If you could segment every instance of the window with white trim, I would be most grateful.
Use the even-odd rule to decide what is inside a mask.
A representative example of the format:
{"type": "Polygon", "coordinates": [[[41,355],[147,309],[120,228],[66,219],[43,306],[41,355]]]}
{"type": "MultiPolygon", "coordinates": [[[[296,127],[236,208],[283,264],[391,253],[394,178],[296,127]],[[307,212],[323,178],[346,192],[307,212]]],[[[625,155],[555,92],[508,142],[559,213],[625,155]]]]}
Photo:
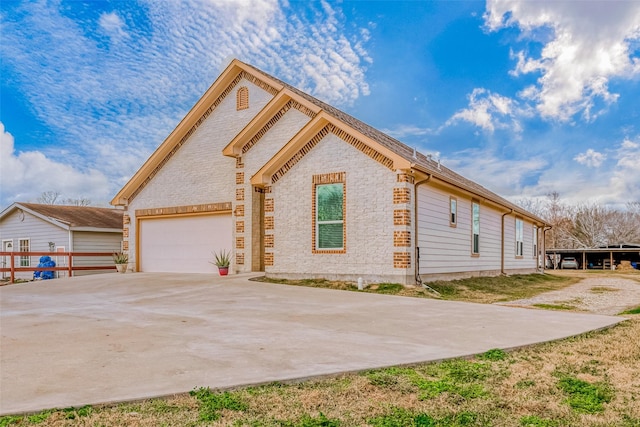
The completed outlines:
{"type": "Polygon", "coordinates": [[[515,222],[515,233],[516,255],[518,257],[522,257],[524,248],[524,223],[522,219],[516,217],[515,222]]]}
{"type": "Polygon", "coordinates": [[[316,224],[316,238],[315,247],[319,250],[340,250],[344,249],[344,183],[331,183],[329,184],[319,184],[315,186],[316,194],[316,210],[315,214],[316,224]]]}
{"type": "MultiPolygon", "coordinates": [[[[29,252],[30,250],[30,239],[19,239],[19,252],[29,252]]],[[[19,257],[20,267],[30,267],[30,256],[22,255],[19,257]]]]}
{"type": "Polygon", "coordinates": [[[533,253],[535,259],[538,255],[538,227],[533,225],[532,233],[533,249],[533,253]]]}
{"type": "Polygon", "coordinates": [[[449,217],[451,227],[456,227],[457,225],[457,199],[454,197],[450,197],[450,219],[449,217]]]}
{"type": "Polygon", "coordinates": [[[476,202],[472,202],[472,254],[476,255],[479,254],[479,248],[480,226],[480,205],[476,202]]]}

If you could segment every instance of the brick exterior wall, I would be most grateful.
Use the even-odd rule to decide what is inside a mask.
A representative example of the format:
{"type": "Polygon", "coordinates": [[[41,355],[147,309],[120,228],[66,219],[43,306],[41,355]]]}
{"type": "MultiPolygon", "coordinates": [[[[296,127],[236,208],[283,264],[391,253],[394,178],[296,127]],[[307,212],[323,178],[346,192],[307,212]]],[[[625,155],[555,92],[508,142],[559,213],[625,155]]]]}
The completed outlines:
{"type": "MultiPolygon", "coordinates": [[[[135,272],[136,252],[136,220],[134,212],[141,209],[214,203],[233,202],[235,210],[236,186],[236,160],[222,155],[222,150],[272,98],[272,95],[247,80],[242,79],[235,88],[246,86],[249,90],[249,108],[240,111],[236,109],[236,91],[232,90],[212,112],[153,178],[136,196],[130,203],[127,210],[130,216],[129,239],[124,241],[123,246],[127,246],[132,267],[135,272]]],[[[229,231],[235,237],[235,228],[229,231]]]]}
{"type": "MultiPolygon", "coordinates": [[[[251,241],[252,248],[244,250],[245,262],[244,267],[239,267],[237,271],[248,272],[260,268],[260,261],[254,258],[260,258],[261,242],[265,246],[264,253],[271,253],[268,258],[273,263],[273,246],[268,248],[267,243],[273,244],[273,228],[274,224],[273,214],[275,206],[272,196],[268,192],[256,193],[250,182],[244,182],[236,186],[236,191],[241,191],[245,194],[244,221],[244,236],[251,241]],[[263,208],[264,212],[261,217],[259,198],[264,197],[263,208]]],[[[239,162],[245,177],[251,177],[266,163],[309,121],[310,117],[294,108],[290,108],[274,123],[270,123],[269,129],[258,140],[254,140],[240,158],[239,162]]],[[[262,264],[267,265],[267,257],[262,264]]]]}
{"type": "MultiPolygon", "coordinates": [[[[400,252],[394,245],[394,231],[409,231],[408,227],[400,228],[394,225],[394,211],[400,208],[411,212],[411,203],[394,204],[392,196],[397,183],[397,174],[330,132],[325,137],[272,186],[274,205],[273,233],[275,243],[273,251],[273,266],[265,262],[267,275],[273,277],[323,277],[331,279],[356,280],[359,276],[370,282],[389,281],[407,284],[413,283],[413,272],[406,266],[411,264],[411,247],[404,253],[402,267],[397,261],[394,252],[400,252]],[[313,211],[312,202],[313,176],[326,174],[345,171],[347,192],[346,215],[347,249],[345,253],[312,253],[312,221],[313,211]]],[[[403,194],[412,185],[407,182],[400,185],[403,194]]]]}
{"type": "Polygon", "coordinates": [[[396,183],[393,189],[392,200],[394,208],[393,217],[394,228],[393,237],[393,243],[395,250],[393,254],[393,265],[394,269],[402,271],[409,277],[413,272],[412,267],[412,260],[415,248],[412,244],[412,237],[413,231],[411,225],[411,218],[413,214],[414,205],[412,201],[412,195],[414,188],[414,177],[403,172],[399,172],[396,176],[396,183]]]}

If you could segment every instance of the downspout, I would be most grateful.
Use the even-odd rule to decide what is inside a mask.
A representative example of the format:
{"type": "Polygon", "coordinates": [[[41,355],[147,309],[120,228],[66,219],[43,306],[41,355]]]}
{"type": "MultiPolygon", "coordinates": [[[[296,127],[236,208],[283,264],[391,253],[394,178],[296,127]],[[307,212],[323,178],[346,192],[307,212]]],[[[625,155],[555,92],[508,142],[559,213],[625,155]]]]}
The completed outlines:
{"type": "Polygon", "coordinates": [[[507,215],[513,214],[514,210],[510,208],[510,212],[507,212],[502,215],[501,228],[501,273],[502,275],[506,275],[505,268],[505,227],[504,220],[507,215]]]}
{"type": "Polygon", "coordinates": [[[418,244],[418,187],[423,184],[427,183],[433,176],[429,173],[427,178],[417,182],[414,185],[414,231],[415,253],[415,270],[414,277],[417,285],[426,286],[422,284],[422,282],[419,273],[419,262],[420,254],[418,244]]]}
{"type": "Polygon", "coordinates": [[[544,259],[542,272],[544,273],[546,269],[546,262],[547,258],[546,249],[546,232],[552,229],[552,226],[544,225],[543,228],[543,242],[542,240],[543,246],[542,244],[543,249],[544,259]]]}

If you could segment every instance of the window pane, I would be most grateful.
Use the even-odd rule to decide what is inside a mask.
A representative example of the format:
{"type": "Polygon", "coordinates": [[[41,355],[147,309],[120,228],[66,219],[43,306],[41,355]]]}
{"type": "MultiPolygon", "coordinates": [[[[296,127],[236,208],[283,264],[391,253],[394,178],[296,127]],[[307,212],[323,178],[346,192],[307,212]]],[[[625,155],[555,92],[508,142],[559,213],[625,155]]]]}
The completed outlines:
{"type": "Polygon", "coordinates": [[[341,249],[343,246],[343,223],[319,224],[318,229],[319,234],[318,239],[318,247],[321,249],[341,249]]]}
{"type": "Polygon", "coordinates": [[[317,185],[317,221],[334,221],[343,219],[343,184],[337,184],[317,185]]]}
{"type": "MultiPolygon", "coordinates": [[[[20,240],[19,243],[19,248],[20,252],[29,252],[30,250],[30,241],[28,240],[20,240]]],[[[30,265],[30,257],[28,256],[20,256],[20,266],[23,267],[29,267],[30,265]]]]}
{"type": "Polygon", "coordinates": [[[480,229],[479,228],[480,224],[479,223],[479,205],[475,203],[474,202],[472,206],[473,222],[473,233],[475,234],[479,234],[480,229]]]}
{"type": "Polygon", "coordinates": [[[454,224],[456,223],[457,203],[456,199],[451,199],[450,202],[450,210],[451,216],[450,221],[453,225],[454,224]]]}

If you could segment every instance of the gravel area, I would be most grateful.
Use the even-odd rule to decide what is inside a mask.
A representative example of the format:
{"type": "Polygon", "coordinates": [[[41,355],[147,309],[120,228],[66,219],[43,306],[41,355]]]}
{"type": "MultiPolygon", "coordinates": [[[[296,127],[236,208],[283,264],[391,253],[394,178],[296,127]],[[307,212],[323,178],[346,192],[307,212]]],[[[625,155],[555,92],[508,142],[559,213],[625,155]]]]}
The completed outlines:
{"type": "Polygon", "coordinates": [[[559,306],[569,309],[597,314],[616,315],[628,309],[640,306],[640,281],[618,277],[595,277],[582,279],[579,283],[563,289],[544,293],[531,298],[506,302],[500,304],[511,306],[532,306],[540,304],[559,306]]]}

